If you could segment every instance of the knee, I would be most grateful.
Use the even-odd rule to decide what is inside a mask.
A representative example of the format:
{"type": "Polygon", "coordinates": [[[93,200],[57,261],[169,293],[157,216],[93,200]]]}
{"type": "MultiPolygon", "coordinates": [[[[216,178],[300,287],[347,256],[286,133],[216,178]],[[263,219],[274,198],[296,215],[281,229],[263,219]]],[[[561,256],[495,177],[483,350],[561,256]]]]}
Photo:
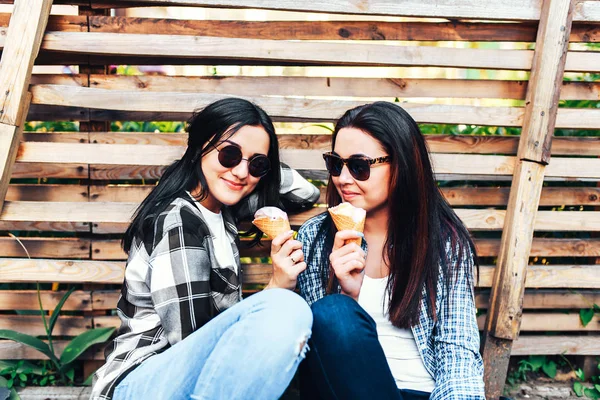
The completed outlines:
{"type": "Polygon", "coordinates": [[[312,340],[318,348],[320,342],[328,346],[332,345],[351,348],[354,346],[359,345],[361,340],[370,334],[376,334],[376,325],[374,321],[356,301],[347,296],[339,294],[333,294],[325,297],[314,303],[311,308],[313,313],[313,331],[312,340]]]}
{"type": "Polygon", "coordinates": [[[313,318],[312,312],[305,300],[295,293],[289,290],[283,289],[270,289],[265,292],[263,312],[264,316],[267,320],[263,327],[263,331],[264,337],[269,337],[270,342],[274,345],[285,347],[292,345],[296,354],[303,355],[305,352],[307,342],[311,335],[312,330],[313,318]]]}
{"type": "Polygon", "coordinates": [[[276,325],[290,328],[296,331],[306,331],[310,332],[313,324],[313,315],[311,310],[306,301],[297,294],[290,290],[274,288],[264,291],[265,295],[264,300],[264,309],[271,317],[276,325]]]}

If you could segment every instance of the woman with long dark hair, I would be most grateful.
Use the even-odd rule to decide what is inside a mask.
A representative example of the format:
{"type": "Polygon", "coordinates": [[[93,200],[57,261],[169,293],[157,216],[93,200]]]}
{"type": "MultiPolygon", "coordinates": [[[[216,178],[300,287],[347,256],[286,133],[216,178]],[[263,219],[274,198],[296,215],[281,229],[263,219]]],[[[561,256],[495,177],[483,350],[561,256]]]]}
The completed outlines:
{"type": "Polygon", "coordinates": [[[426,143],[415,121],[397,104],[378,102],[348,110],[337,122],[333,135],[332,152],[323,155],[330,175],[327,196],[330,208],[344,201],[367,211],[363,234],[348,230],[337,231],[329,214],[324,213],[309,220],[300,228],[298,238],[303,244],[308,267],[298,278],[301,294],[311,305],[314,320],[309,355],[301,367],[303,397],[310,399],[484,399],[483,366],[479,350],[479,337],[474,300],[474,269],[477,264],[474,246],[467,230],[438,190],[433,174],[426,143]],[[332,294],[326,293],[331,269],[333,278],[332,294]],[[362,237],[362,246],[345,241],[362,237]]]}
{"type": "Polygon", "coordinates": [[[292,232],[283,233],[272,241],[273,278],[265,290],[242,301],[238,232],[236,226],[238,217],[251,215],[253,210],[263,206],[281,206],[282,201],[289,208],[299,208],[312,204],[318,197],[319,191],[294,171],[280,164],[277,139],[271,119],[261,108],[246,100],[230,98],[213,102],[190,119],[187,150],[182,158],[168,167],[159,183],[141,204],[123,239],[123,246],[128,255],[124,282],[117,309],[122,324],[113,343],[106,348],[106,364],[97,371],[91,399],[277,399],[287,387],[307,349],[306,343],[311,333],[312,315],[306,303],[292,291],[296,284],[296,277],[305,267],[299,242],[291,239],[292,232]],[[279,192],[284,194],[280,203],[279,192]]]}

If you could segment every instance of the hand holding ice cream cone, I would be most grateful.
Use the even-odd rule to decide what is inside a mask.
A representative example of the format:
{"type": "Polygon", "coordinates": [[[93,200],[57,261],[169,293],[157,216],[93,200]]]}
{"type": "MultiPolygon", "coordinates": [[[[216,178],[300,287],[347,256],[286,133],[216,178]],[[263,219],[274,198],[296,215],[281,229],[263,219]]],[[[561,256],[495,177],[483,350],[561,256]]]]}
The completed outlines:
{"type": "Polygon", "coordinates": [[[353,206],[349,203],[343,203],[335,207],[329,208],[329,212],[338,231],[335,238],[333,250],[330,257],[331,262],[327,287],[327,293],[336,293],[338,284],[342,287],[342,291],[347,294],[356,299],[362,285],[362,281],[363,277],[362,272],[365,265],[365,256],[364,252],[361,248],[362,240],[362,236],[358,236],[357,233],[363,233],[366,216],[366,210],[353,206]],[[347,244],[356,244],[352,247],[348,247],[347,244]]]}
{"type": "Polygon", "coordinates": [[[273,268],[273,274],[269,283],[266,288],[283,288],[292,290],[295,288],[298,274],[307,268],[302,250],[302,243],[293,239],[293,234],[286,213],[275,207],[264,207],[255,212],[253,223],[272,240],[271,245],[271,256],[273,268]]]}

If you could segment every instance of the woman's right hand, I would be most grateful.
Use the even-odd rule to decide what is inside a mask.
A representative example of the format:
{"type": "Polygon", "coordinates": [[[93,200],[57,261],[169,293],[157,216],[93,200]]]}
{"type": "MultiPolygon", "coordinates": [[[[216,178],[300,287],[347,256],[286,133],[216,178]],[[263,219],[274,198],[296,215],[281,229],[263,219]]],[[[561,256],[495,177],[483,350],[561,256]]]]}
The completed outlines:
{"type": "Polygon", "coordinates": [[[272,240],[271,247],[271,256],[273,268],[273,274],[270,281],[266,287],[266,289],[274,287],[294,290],[297,280],[298,275],[305,270],[307,265],[304,261],[304,256],[302,250],[302,243],[293,239],[293,231],[288,231],[277,236],[272,240]]]}
{"type": "Polygon", "coordinates": [[[362,284],[364,276],[363,271],[365,267],[365,253],[360,246],[355,243],[344,244],[348,240],[363,237],[359,232],[349,230],[345,230],[336,232],[333,248],[329,258],[331,267],[335,274],[341,287],[343,293],[357,300],[362,284]]]}

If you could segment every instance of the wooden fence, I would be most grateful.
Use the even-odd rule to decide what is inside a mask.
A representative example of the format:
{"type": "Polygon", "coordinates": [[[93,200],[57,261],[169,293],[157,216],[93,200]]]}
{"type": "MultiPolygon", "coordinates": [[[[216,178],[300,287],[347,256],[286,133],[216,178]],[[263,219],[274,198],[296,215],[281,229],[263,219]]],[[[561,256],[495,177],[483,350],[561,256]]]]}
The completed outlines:
{"type": "MultiPolygon", "coordinates": [[[[600,2],[552,0],[452,1],[256,1],[54,1],[80,6],[80,16],[49,15],[51,0],[37,1],[33,10],[17,0],[13,14],[0,14],[0,46],[3,50],[0,72],[0,202],[0,232],[0,282],[15,283],[56,282],[81,285],[62,309],[75,312],[58,320],[56,336],[73,336],[92,327],[119,326],[118,318],[113,315],[126,257],[118,244],[134,209],[150,190],[166,166],[184,153],[185,133],[110,132],[110,121],[184,121],[193,110],[228,95],[252,99],[279,122],[312,122],[280,130],[281,158],[309,178],[325,178],[321,153],[330,149],[330,136],[318,124],[332,121],[353,106],[380,99],[399,102],[421,124],[522,128],[522,136],[494,135],[431,134],[427,136],[437,177],[445,195],[474,236],[483,264],[477,291],[477,307],[484,311],[479,320],[486,342],[483,349],[488,397],[493,398],[501,392],[510,355],[547,354],[600,355],[600,324],[597,318],[583,328],[578,311],[600,303],[600,186],[600,108],[600,82],[589,74],[600,73],[600,52],[584,46],[600,42],[600,2]],[[171,5],[254,8],[347,14],[344,20],[318,21],[215,21],[112,17],[105,11],[111,7],[171,5]],[[108,74],[107,66],[116,64],[282,66],[267,76],[177,76],[108,74]],[[25,117],[30,121],[80,121],[80,132],[22,133],[25,117]],[[411,71],[425,67],[438,67],[437,71],[467,71],[478,78],[410,78],[411,71]],[[36,65],[80,65],[78,74],[30,75],[34,60],[36,65]],[[529,80],[502,79],[502,71],[531,71],[529,80]],[[290,71],[293,66],[295,71],[316,71],[317,76],[292,76],[276,71],[290,71]],[[368,67],[374,77],[364,77],[352,67],[368,67]],[[30,257],[8,233],[17,231],[30,257]],[[590,136],[568,136],[576,130],[588,130],[590,136]],[[508,41],[518,49],[503,49],[508,41]],[[440,47],[430,46],[437,41],[448,43],[440,47]]],[[[0,326],[36,335],[44,334],[38,316],[18,315],[12,311],[38,309],[35,290],[0,290],[0,326]]],[[[244,282],[250,289],[269,280],[270,266],[255,261],[268,255],[268,247],[242,250],[244,282]]],[[[0,342],[0,359],[39,359],[41,354],[11,342],[0,342]]],[[[42,291],[43,306],[52,310],[62,292],[42,291]]],[[[294,227],[325,209],[318,207],[291,218],[294,227]]],[[[101,351],[87,353],[88,360],[102,360],[101,351]]]]}

